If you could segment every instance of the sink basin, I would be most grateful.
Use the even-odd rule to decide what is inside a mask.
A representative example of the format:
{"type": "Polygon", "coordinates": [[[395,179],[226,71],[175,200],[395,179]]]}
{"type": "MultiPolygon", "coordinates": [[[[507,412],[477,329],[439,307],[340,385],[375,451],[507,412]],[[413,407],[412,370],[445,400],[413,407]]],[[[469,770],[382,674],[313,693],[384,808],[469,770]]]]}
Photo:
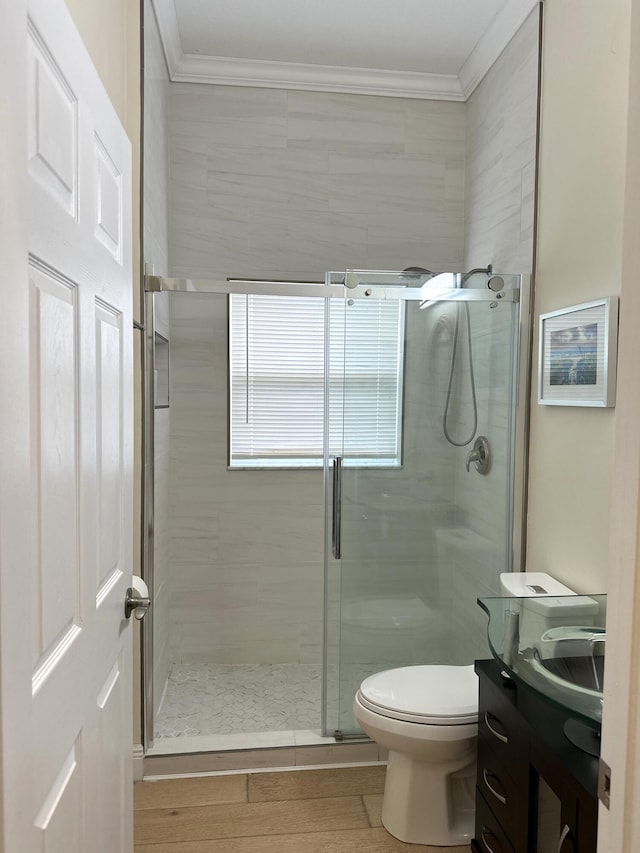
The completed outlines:
{"type": "Polygon", "coordinates": [[[602,696],[602,691],[601,687],[604,673],[604,655],[599,655],[593,658],[589,656],[564,658],[553,658],[544,660],[533,658],[529,661],[532,668],[541,676],[568,690],[602,696]]]}
{"type": "MultiPolygon", "coordinates": [[[[601,724],[606,632],[604,627],[606,615],[606,595],[588,596],[594,602],[593,615],[594,625],[572,624],[548,626],[546,622],[540,619],[528,599],[512,598],[484,598],[477,601],[489,616],[488,639],[492,653],[504,671],[515,680],[523,682],[574,718],[597,729],[601,724]]],[[[571,609],[560,606],[557,610],[566,618],[571,609]]]]}
{"type": "Polygon", "coordinates": [[[604,628],[589,626],[566,626],[547,630],[541,635],[539,647],[534,647],[530,663],[540,674],[566,686],[567,689],[597,693],[601,695],[604,675],[604,656],[606,640],[606,632],[604,628]]]}

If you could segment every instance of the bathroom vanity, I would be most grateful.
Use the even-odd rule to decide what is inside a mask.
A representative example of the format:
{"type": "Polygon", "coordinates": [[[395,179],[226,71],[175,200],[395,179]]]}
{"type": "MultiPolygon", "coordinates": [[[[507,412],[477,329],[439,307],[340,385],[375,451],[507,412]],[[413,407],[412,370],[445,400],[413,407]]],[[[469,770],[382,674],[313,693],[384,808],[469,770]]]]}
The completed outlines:
{"type": "MultiPolygon", "coordinates": [[[[570,715],[556,703],[548,701],[532,688],[523,683],[504,676],[496,660],[476,661],[475,669],[479,679],[479,719],[475,838],[472,843],[473,851],[485,853],[596,853],[598,758],[573,745],[565,735],[565,724],[570,715]]],[[[586,734],[597,743],[597,729],[593,728],[586,734]]]]}
{"type": "Polygon", "coordinates": [[[517,573],[501,576],[501,587],[510,594],[505,597],[478,599],[478,603],[489,617],[487,639],[494,660],[475,663],[479,681],[479,721],[476,823],[474,849],[486,853],[595,853],[597,829],[597,792],[606,636],[606,595],[577,595],[543,573],[517,573]]]}

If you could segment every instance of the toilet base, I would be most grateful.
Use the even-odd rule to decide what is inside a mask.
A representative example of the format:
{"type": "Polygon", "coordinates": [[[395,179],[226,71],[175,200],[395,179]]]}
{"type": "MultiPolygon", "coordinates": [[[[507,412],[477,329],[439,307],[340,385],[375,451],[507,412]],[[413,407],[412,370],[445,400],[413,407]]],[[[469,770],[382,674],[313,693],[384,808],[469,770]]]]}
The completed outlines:
{"type": "Polygon", "coordinates": [[[438,846],[454,846],[469,843],[474,831],[475,793],[475,749],[471,748],[455,762],[447,762],[447,773],[443,772],[442,764],[418,761],[398,752],[390,751],[382,807],[382,824],[393,836],[405,842],[438,846]]]}

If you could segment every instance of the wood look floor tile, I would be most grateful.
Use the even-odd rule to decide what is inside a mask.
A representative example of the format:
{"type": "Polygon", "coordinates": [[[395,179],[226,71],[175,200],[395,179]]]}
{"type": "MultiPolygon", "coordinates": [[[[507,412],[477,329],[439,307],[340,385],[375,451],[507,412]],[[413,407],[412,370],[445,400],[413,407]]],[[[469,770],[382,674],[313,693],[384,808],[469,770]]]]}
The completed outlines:
{"type": "Polygon", "coordinates": [[[327,797],[343,797],[357,795],[382,793],[384,786],[386,766],[366,766],[361,767],[250,774],[248,778],[248,802],[312,799],[327,797]]]}
{"type": "Polygon", "coordinates": [[[139,782],[134,785],[134,809],[163,809],[187,807],[204,805],[247,802],[247,775],[236,775],[201,777],[139,782]]]}
{"type": "Polygon", "coordinates": [[[136,812],[135,831],[135,844],[153,844],[253,836],[319,832],[330,826],[333,830],[366,828],[369,824],[362,799],[355,797],[311,799],[304,800],[204,806],[176,809],[143,809],[136,812]]]}
{"type": "Polygon", "coordinates": [[[135,853],[445,853],[470,853],[471,848],[467,846],[445,848],[403,843],[392,836],[383,828],[321,831],[299,834],[293,834],[185,842],[135,845],[135,853]]]}
{"type": "Polygon", "coordinates": [[[378,827],[382,826],[381,815],[383,798],[381,794],[373,794],[363,796],[363,801],[371,827],[378,827]]]}

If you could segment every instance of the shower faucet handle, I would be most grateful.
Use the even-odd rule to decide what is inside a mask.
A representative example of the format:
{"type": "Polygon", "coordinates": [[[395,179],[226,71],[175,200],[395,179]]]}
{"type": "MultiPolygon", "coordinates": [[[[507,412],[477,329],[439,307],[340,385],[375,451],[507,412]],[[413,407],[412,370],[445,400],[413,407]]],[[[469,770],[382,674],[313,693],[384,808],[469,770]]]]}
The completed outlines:
{"type": "Polygon", "coordinates": [[[466,471],[469,472],[470,470],[470,466],[472,462],[479,462],[481,459],[480,452],[474,449],[467,454],[466,461],[466,471]]]}
{"type": "Polygon", "coordinates": [[[488,440],[485,436],[479,436],[475,441],[472,449],[468,454],[466,458],[466,471],[469,472],[471,464],[474,463],[477,472],[481,474],[485,474],[489,472],[491,461],[491,455],[488,440]]]}

